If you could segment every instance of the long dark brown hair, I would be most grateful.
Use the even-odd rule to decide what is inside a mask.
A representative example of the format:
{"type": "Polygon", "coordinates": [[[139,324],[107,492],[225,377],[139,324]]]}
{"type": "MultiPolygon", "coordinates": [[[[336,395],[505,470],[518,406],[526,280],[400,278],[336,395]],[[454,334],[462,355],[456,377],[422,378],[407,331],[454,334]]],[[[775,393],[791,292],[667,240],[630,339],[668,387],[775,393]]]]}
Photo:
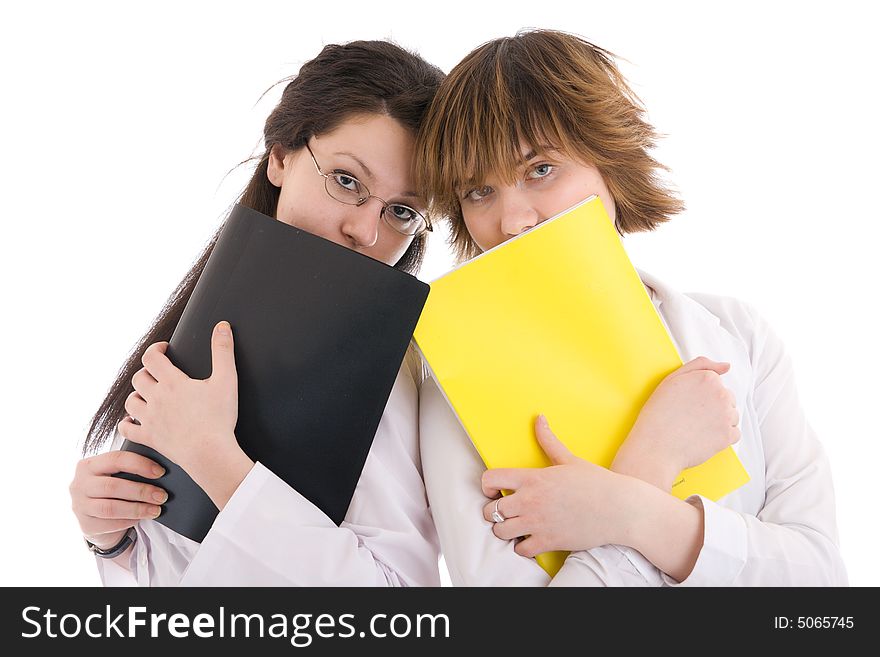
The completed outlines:
{"type": "MultiPolygon", "coordinates": [[[[252,177],[236,202],[270,216],[275,216],[280,190],[270,182],[267,175],[269,155],[273,146],[278,144],[288,151],[302,148],[311,137],[331,132],[351,116],[359,114],[383,114],[395,119],[416,134],[426,111],[444,76],[441,70],[416,55],[388,41],[357,41],[344,44],[331,44],[324,47],[317,57],[305,63],[285,87],[280,101],[266,120],[263,136],[264,148],[252,177]]],[[[133,348],[93,418],[83,446],[83,455],[98,452],[125,415],[124,402],[133,389],[131,378],[141,367],[141,359],[149,344],[169,340],[177,324],[223,228],[225,220],[215,233],[193,266],[173,292],[149,329],[133,348]]],[[[394,267],[415,275],[421,266],[425,251],[426,234],[415,239],[394,267]]]]}

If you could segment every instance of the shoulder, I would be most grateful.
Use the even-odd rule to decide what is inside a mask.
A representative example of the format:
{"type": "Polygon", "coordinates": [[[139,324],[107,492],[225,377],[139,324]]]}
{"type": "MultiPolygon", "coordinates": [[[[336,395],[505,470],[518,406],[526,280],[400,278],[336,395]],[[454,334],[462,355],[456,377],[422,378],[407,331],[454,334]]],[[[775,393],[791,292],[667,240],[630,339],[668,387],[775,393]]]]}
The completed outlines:
{"type": "Polygon", "coordinates": [[[752,304],[736,297],[703,293],[688,292],[685,296],[697,303],[719,320],[719,325],[744,346],[756,375],[758,381],[764,379],[770,371],[787,361],[785,346],[779,335],[762,313],[752,304]]]}
{"type": "Polygon", "coordinates": [[[720,325],[732,334],[746,342],[752,341],[757,325],[763,320],[753,305],[737,297],[698,292],[688,292],[683,295],[695,302],[718,319],[720,325]]]}
{"type": "Polygon", "coordinates": [[[711,334],[716,332],[719,326],[739,341],[749,343],[759,322],[759,316],[753,305],[737,297],[696,291],[683,293],[663,280],[645,271],[637,270],[642,282],[651,289],[653,299],[660,313],[672,328],[690,334],[711,334]]]}
{"type": "Polygon", "coordinates": [[[780,338],[763,315],[753,304],[734,296],[695,292],[682,293],[650,273],[637,270],[643,282],[654,291],[655,300],[659,300],[659,311],[671,333],[685,347],[684,351],[694,356],[715,351],[721,353],[728,352],[734,355],[738,352],[748,359],[759,380],[786,359],[785,350],[780,338]]]}

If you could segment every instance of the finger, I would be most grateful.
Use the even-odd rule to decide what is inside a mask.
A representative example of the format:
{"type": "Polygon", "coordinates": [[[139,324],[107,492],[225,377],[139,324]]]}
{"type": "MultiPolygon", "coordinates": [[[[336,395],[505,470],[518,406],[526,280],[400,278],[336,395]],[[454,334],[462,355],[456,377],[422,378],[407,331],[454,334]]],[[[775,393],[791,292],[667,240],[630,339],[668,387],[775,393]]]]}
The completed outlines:
{"type": "Polygon", "coordinates": [[[133,418],[144,418],[146,414],[147,406],[146,402],[136,390],[128,395],[124,404],[124,407],[127,413],[133,418]]]}
{"type": "Polygon", "coordinates": [[[493,498],[503,490],[509,490],[513,491],[519,489],[528,479],[535,469],[529,468],[498,468],[486,470],[481,477],[481,484],[484,495],[488,497],[493,498]]]}
{"type": "Polygon", "coordinates": [[[228,321],[221,321],[214,328],[211,345],[212,355],[212,373],[211,378],[226,381],[237,379],[234,355],[234,345],[231,327],[228,321]]]}
{"type": "Polygon", "coordinates": [[[130,473],[142,476],[146,478],[158,478],[165,474],[164,468],[152,459],[128,450],[115,450],[84,459],[78,463],[78,467],[85,468],[86,472],[93,475],[107,475],[122,472],[130,473]]]}
{"type": "Polygon", "coordinates": [[[87,497],[95,499],[108,498],[126,501],[143,502],[150,504],[164,504],[168,498],[167,492],[160,487],[148,484],[111,476],[92,477],[84,487],[83,492],[87,497]]]}
{"type": "Polygon", "coordinates": [[[728,420],[731,426],[735,427],[738,426],[740,417],[738,411],[735,407],[729,410],[728,420]]]}
{"type": "Polygon", "coordinates": [[[538,416],[535,425],[536,436],[539,444],[544,452],[550,459],[554,465],[558,465],[575,462],[577,458],[557,437],[550,428],[546,418],[543,414],[538,416]]]}
{"type": "Polygon", "coordinates": [[[118,432],[126,439],[150,447],[154,447],[151,443],[148,432],[147,434],[141,425],[135,423],[131,417],[127,417],[118,423],[117,428],[118,432]]]}
{"type": "Polygon", "coordinates": [[[137,523],[129,519],[102,519],[86,516],[81,519],[80,526],[82,534],[89,540],[94,543],[100,542],[96,539],[102,535],[127,529],[137,523]]]}
{"type": "Polygon", "coordinates": [[[505,518],[512,518],[519,514],[515,511],[519,506],[519,501],[515,493],[510,495],[494,500],[483,506],[483,516],[486,521],[494,523],[493,514],[497,507],[498,512],[505,518]]]}
{"type": "Polygon", "coordinates": [[[157,381],[153,377],[145,368],[140,368],[132,378],[132,385],[135,390],[140,393],[141,397],[145,400],[149,399],[153,391],[157,385],[157,381]]]}
{"type": "Polygon", "coordinates": [[[540,540],[534,536],[528,536],[520,541],[518,541],[514,547],[515,552],[521,556],[532,558],[542,553],[547,551],[546,549],[540,540]]]}
{"type": "Polygon", "coordinates": [[[734,393],[729,389],[725,387],[725,397],[731,406],[735,409],[736,405],[736,397],[734,393]]]}
{"type": "Polygon", "coordinates": [[[183,372],[173,365],[166,355],[168,342],[158,342],[150,345],[145,352],[141,360],[148,373],[157,381],[168,380],[172,380],[186,376],[183,372]]]}
{"type": "Polygon", "coordinates": [[[735,426],[731,428],[730,435],[730,444],[734,444],[738,442],[741,438],[741,430],[735,426]]]}
{"type": "Polygon", "coordinates": [[[83,504],[84,513],[92,518],[120,520],[119,519],[137,520],[145,518],[157,518],[161,512],[161,506],[139,502],[132,502],[121,500],[105,498],[94,499],[88,497],[83,504]]]}
{"type": "Polygon", "coordinates": [[[709,370],[714,371],[719,374],[725,374],[730,368],[730,363],[714,361],[704,356],[699,356],[684,364],[674,372],[679,374],[697,370],[709,370]]]}
{"type": "Polygon", "coordinates": [[[530,529],[524,519],[520,518],[512,518],[512,519],[493,524],[492,530],[496,537],[506,540],[512,540],[529,534],[530,529]]]}

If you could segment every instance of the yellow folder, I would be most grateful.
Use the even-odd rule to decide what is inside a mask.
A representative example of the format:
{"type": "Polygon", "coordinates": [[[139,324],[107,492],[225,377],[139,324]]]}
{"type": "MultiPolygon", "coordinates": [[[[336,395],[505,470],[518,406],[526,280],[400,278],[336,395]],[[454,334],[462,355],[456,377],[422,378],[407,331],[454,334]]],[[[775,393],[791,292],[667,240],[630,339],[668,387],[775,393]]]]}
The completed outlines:
{"type": "MultiPolygon", "coordinates": [[[[538,413],[545,413],[555,433],[575,455],[608,468],[646,401],[661,380],[683,363],[598,197],[592,196],[577,205],[465,263],[431,283],[431,291],[416,328],[415,341],[439,385],[487,467],[542,467],[550,464],[534,437],[534,423],[538,413]]],[[[677,479],[671,493],[682,499],[697,492],[714,501],[747,482],[750,478],[730,446],[701,465],[685,470],[677,479]]],[[[561,567],[567,552],[547,552],[536,559],[552,577],[561,567]]]]}

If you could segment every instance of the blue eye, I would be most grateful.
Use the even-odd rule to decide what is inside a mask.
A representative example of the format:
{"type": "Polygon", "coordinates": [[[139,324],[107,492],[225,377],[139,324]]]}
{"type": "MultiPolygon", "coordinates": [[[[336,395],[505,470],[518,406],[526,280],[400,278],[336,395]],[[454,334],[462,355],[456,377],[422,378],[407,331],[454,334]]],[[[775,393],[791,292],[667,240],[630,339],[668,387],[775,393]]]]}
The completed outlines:
{"type": "Polygon", "coordinates": [[[546,163],[542,163],[535,166],[527,176],[532,179],[537,179],[544,178],[550,175],[554,171],[554,166],[546,163]]]}

